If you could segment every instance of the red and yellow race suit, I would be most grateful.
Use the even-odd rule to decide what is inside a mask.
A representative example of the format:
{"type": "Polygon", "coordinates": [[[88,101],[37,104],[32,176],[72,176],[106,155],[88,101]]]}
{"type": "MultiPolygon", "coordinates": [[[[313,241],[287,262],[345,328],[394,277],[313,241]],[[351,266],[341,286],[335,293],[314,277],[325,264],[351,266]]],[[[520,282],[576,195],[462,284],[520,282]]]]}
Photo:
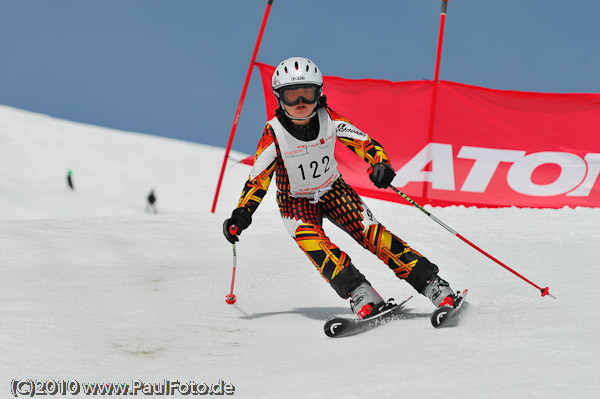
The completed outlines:
{"type": "Polygon", "coordinates": [[[264,197],[274,174],[277,188],[277,200],[282,218],[289,233],[315,266],[323,278],[328,281],[341,297],[347,298],[350,291],[363,281],[364,277],[352,264],[349,256],[329,240],[321,225],[324,216],[350,235],[361,245],[373,253],[393,270],[397,278],[404,279],[420,292],[437,268],[379,223],[354,189],[343,180],[338,170],[334,155],[335,142],[339,141],[372,166],[380,162],[390,163],[388,156],[379,143],[327,106],[317,109],[319,121],[319,133],[315,140],[300,141],[287,132],[277,117],[269,121],[258,144],[253,167],[237,206],[253,214],[264,197]]]}

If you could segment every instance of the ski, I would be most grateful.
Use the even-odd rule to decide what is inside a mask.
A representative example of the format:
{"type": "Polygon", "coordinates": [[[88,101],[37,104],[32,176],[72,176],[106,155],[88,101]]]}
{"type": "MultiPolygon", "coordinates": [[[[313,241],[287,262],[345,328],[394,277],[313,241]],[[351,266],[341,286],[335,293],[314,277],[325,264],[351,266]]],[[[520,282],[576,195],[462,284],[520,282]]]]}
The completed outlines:
{"type": "Polygon", "coordinates": [[[342,317],[336,317],[327,321],[324,326],[324,331],[327,336],[333,338],[343,337],[357,334],[374,328],[395,319],[399,315],[406,310],[403,305],[412,298],[412,295],[399,304],[393,306],[372,317],[365,319],[342,317]]]}
{"type": "Polygon", "coordinates": [[[437,309],[432,313],[431,318],[431,322],[434,328],[440,328],[448,324],[448,322],[454,319],[455,321],[457,316],[459,316],[462,311],[461,309],[466,297],[468,289],[466,289],[459,294],[455,302],[455,306],[444,306],[437,309]]]}

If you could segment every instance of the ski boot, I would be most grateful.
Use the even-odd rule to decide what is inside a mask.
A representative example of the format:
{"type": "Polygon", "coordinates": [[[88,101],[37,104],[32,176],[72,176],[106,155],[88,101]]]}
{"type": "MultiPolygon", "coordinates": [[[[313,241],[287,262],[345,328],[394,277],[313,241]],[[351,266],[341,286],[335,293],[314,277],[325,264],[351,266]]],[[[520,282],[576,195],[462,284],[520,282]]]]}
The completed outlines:
{"type": "Polygon", "coordinates": [[[368,282],[364,281],[350,293],[350,303],[352,311],[361,319],[363,319],[374,316],[383,310],[386,305],[385,301],[381,297],[371,286],[368,282]]]}
{"type": "Polygon", "coordinates": [[[422,294],[431,300],[433,304],[437,307],[442,307],[446,306],[455,307],[455,301],[457,298],[457,296],[450,287],[448,282],[442,279],[436,274],[433,274],[422,293],[422,294]]]}

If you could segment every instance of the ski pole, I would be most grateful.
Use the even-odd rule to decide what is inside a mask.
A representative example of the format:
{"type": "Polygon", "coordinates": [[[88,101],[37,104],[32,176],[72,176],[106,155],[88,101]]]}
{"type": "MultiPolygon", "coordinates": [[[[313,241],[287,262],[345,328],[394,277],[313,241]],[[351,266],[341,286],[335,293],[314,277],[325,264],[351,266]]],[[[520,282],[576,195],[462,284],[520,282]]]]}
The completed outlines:
{"type": "Polygon", "coordinates": [[[500,261],[477,246],[454,230],[433,215],[417,203],[404,193],[391,185],[389,187],[409,203],[417,208],[451,233],[478,251],[504,268],[539,290],[540,290],[542,297],[548,295],[555,299],[557,298],[549,292],[549,287],[542,288],[526,278],[500,261]]]}
{"type": "MultiPolygon", "coordinates": [[[[235,241],[232,245],[233,251],[233,268],[232,273],[231,288],[230,292],[226,297],[226,303],[231,305],[235,303],[236,301],[236,297],[234,293],[233,294],[234,288],[235,279],[236,271],[236,257],[237,259],[236,250],[236,246],[235,241]]],[[[234,236],[237,232],[237,226],[236,226],[231,225],[229,229],[230,233],[234,236]]]]}

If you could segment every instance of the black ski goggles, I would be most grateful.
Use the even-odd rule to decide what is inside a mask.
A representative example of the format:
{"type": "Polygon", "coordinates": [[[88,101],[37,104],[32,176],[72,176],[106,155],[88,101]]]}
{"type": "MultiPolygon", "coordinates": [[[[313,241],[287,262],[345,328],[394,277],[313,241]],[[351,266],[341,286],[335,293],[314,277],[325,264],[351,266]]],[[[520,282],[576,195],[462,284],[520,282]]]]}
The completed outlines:
{"type": "Polygon", "coordinates": [[[279,92],[282,103],[288,106],[292,106],[297,104],[301,101],[306,104],[312,104],[316,103],[319,97],[320,93],[320,87],[316,85],[309,84],[307,85],[297,85],[281,88],[279,92]]]}

